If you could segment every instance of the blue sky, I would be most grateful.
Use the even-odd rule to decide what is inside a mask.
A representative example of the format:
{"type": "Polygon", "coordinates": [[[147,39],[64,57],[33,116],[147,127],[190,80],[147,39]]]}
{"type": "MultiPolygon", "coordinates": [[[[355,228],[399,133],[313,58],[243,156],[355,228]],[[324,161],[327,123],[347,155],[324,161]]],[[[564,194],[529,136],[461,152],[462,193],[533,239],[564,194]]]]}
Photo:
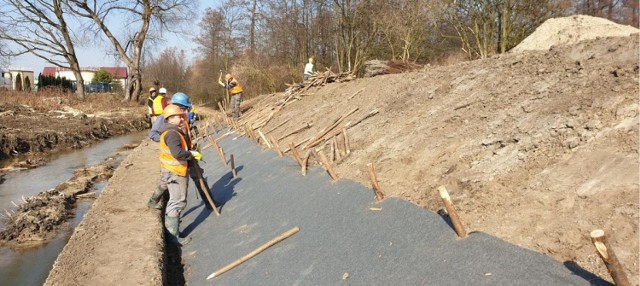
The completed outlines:
{"type": "MultiPolygon", "coordinates": [[[[194,35],[188,35],[180,36],[172,34],[165,34],[164,44],[156,48],[152,53],[156,54],[165,49],[171,47],[176,47],[185,51],[190,61],[194,53],[195,45],[192,40],[193,36],[198,33],[198,28],[197,24],[204,11],[208,7],[217,7],[222,0],[200,0],[200,12],[197,20],[192,22],[194,35]]],[[[112,56],[106,54],[104,48],[96,47],[76,47],[76,53],[81,66],[86,67],[115,66],[125,66],[118,58],[116,59],[112,56]]],[[[54,66],[42,59],[30,54],[26,54],[11,59],[10,67],[23,68],[34,71],[35,76],[42,72],[45,66],[54,66]]]]}

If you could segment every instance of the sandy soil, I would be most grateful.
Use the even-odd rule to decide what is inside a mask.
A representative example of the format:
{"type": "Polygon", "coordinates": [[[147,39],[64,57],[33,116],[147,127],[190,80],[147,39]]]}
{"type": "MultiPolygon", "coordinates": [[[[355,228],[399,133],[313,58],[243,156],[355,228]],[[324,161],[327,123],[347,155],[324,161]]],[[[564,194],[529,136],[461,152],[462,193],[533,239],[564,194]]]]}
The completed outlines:
{"type": "MultiPolygon", "coordinates": [[[[266,95],[244,102],[245,111],[238,126],[250,125],[278,143],[282,151],[291,143],[301,143],[297,149],[304,155],[309,149],[307,138],[323,138],[315,148],[334,158],[331,145],[338,146],[340,156],[332,163],[339,177],[370,185],[366,164],[373,163],[384,195],[403,198],[434,212],[443,208],[436,187],[447,186],[467,230],[485,232],[526,248],[546,254],[573,267],[580,267],[612,281],[588,238],[592,229],[604,229],[632,284],[638,284],[639,167],[638,162],[638,35],[609,37],[605,30],[597,29],[602,36],[566,46],[556,43],[541,51],[526,50],[446,67],[430,67],[414,72],[373,77],[315,87],[291,96],[281,93],[266,95]],[[333,130],[346,129],[350,151],[346,155],[343,134],[333,130]],[[344,116],[325,136],[322,131],[344,116]],[[299,133],[288,135],[293,131],[309,125],[299,133]],[[379,111],[362,121],[373,110],[379,111]]],[[[143,142],[116,171],[102,195],[77,229],[50,274],[47,285],[157,285],[166,278],[160,272],[165,262],[160,221],[156,212],[146,209],[146,201],[155,186],[158,170],[155,145],[143,142]]],[[[573,17],[574,21],[588,25],[589,18],[573,17]]],[[[572,33],[565,28],[561,33],[572,33]]]]}

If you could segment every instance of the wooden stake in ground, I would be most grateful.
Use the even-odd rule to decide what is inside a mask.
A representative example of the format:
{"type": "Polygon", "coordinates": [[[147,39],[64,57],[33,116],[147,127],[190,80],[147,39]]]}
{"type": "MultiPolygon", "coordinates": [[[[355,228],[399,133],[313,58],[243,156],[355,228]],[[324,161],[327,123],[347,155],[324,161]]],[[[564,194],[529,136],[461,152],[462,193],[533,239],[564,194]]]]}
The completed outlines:
{"type": "Polygon", "coordinates": [[[307,170],[308,161],[311,155],[314,151],[313,148],[312,150],[308,150],[302,162],[301,171],[302,175],[305,176],[306,176],[307,170]]]}
{"type": "Polygon", "coordinates": [[[258,130],[258,133],[260,137],[265,143],[267,147],[271,149],[272,147],[270,142],[269,141],[261,131],[262,130],[258,130]]]}
{"type": "Polygon", "coordinates": [[[237,173],[235,167],[234,156],[232,153],[230,156],[230,160],[232,175],[233,178],[236,178],[237,177],[237,173]]]}
{"type": "Polygon", "coordinates": [[[298,163],[302,168],[303,163],[301,158],[293,142],[292,141],[289,145],[291,152],[294,158],[298,163]]]}
{"type": "Polygon", "coordinates": [[[189,162],[194,170],[198,179],[200,185],[209,205],[213,210],[216,216],[220,215],[219,211],[217,207],[214,203],[210,195],[210,190],[203,177],[198,164],[195,160],[190,160],[189,162]]]}
{"type": "Polygon", "coordinates": [[[270,135],[270,140],[279,157],[283,157],[283,152],[281,150],[279,145],[275,139],[271,136],[270,135]]]}
{"type": "Polygon", "coordinates": [[[590,233],[591,238],[596,250],[601,258],[604,262],[611,276],[614,281],[615,285],[620,286],[626,286],[630,285],[622,266],[618,260],[613,250],[609,245],[605,235],[604,231],[600,229],[596,229],[590,233]]]}
{"type": "Polygon", "coordinates": [[[454,206],[448,193],[448,192],[444,186],[439,186],[438,190],[443,201],[446,209],[451,220],[454,226],[455,231],[460,238],[464,238],[468,235],[462,224],[454,206]]]}
{"type": "Polygon", "coordinates": [[[225,166],[229,164],[228,163],[226,160],[226,156],[225,155],[222,147],[218,147],[218,152],[221,158],[225,165],[225,166]]]}
{"type": "Polygon", "coordinates": [[[382,192],[378,182],[373,163],[368,163],[367,166],[370,177],[372,183],[372,187],[374,191],[376,197],[376,201],[380,201],[384,199],[384,195],[382,192]]]}
{"type": "Polygon", "coordinates": [[[338,178],[337,174],[335,172],[329,162],[327,158],[322,150],[321,150],[317,152],[319,158],[321,162],[331,177],[335,182],[338,178]]]}
{"type": "Polygon", "coordinates": [[[260,253],[268,248],[285,239],[293,235],[299,231],[299,227],[295,227],[290,230],[286,232],[266,243],[246,255],[209,275],[206,279],[210,279],[220,275],[229,270],[237,266],[260,253]]]}
{"type": "Polygon", "coordinates": [[[344,143],[345,149],[345,153],[346,155],[350,154],[350,148],[349,141],[347,133],[347,129],[343,129],[344,143]]]}

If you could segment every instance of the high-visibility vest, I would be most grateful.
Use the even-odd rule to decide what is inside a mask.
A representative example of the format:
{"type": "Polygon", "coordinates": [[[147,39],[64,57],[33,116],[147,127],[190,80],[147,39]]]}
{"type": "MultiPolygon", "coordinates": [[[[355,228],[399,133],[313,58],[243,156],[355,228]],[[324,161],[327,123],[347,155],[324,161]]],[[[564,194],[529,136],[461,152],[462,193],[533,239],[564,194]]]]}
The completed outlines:
{"type": "Polygon", "coordinates": [[[233,95],[244,92],[243,91],[243,89],[239,83],[234,79],[232,79],[229,83],[230,86],[232,82],[233,83],[235,84],[234,87],[229,90],[229,92],[232,96],[233,95]]]}
{"type": "MultiPolygon", "coordinates": [[[[174,158],[170,151],[170,148],[166,144],[164,138],[168,132],[178,132],[174,130],[167,130],[161,134],[160,141],[160,152],[159,159],[161,164],[161,168],[166,169],[180,176],[186,176],[188,166],[188,162],[174,158]]],[[[181,142],[181,147],[183,150],[187,150],[187,143],[183,135],[179,133],[181,142]]]]}
{"type": "Polygon", "coordinates": [[[153,103],[150,114],[153,115],[158,116],[162,114],[164,106],[163,105],[164,96],[158,95],[153,99],[153,103]]]}

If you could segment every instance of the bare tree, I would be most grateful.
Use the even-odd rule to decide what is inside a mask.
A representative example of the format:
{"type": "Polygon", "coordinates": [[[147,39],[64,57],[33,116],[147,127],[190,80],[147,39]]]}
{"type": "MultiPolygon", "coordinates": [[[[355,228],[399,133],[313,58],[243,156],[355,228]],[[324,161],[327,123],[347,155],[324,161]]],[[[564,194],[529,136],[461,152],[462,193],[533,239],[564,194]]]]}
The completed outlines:
{"type": "Polygon", "coordinates": [[[188,86],[187,77],[187,71],[188,67],[186,61],[186,57],[184,49],[179,51],[174,48],[166,48],[157,58],[151,59],[150,63],[146,64],[143,71],[145,75],[145,82],[150,81],[148,86],[152,86],[154,81],[158,81],[161,87],[167,88],[169,92],[174,93],[180,91],[186,91],[188,86]]]}
{"type": "Polygon", "coordinates": [[[129,76],[124,100],[139,100],[142,84],[141,60],[143,55],[144,44],[151,32],[160,32],[164,31],[175,32],[176,28],[186,21],[192,18],[197,2],[188,0],[139,0],[117,1],[82,0],[68,0],[73,11],[76,15],[88,19],[94,23],[92,27],[93,31],[102,33],[113,46],[115,50],[129,69],[129,76]],[[116,34],[116,26],[108,26],[112,23],[121,23],[126,35],[120,38],[116,34]]]}
{"type": "Polygon", "coordinates": [[[3,56],[15,56],[30,53],[58,67],[69,68],[73,72],[76,79],[77,95],[80,99],[85,97],[84,82],[77,57],[75,52],[73,31],[69,28],[67,20],[64,1],[56,0],[2,0],[0,4],[0,26],[0,38],[14,43],[18,49],[11,50],[1,49],[3,56]]]}

